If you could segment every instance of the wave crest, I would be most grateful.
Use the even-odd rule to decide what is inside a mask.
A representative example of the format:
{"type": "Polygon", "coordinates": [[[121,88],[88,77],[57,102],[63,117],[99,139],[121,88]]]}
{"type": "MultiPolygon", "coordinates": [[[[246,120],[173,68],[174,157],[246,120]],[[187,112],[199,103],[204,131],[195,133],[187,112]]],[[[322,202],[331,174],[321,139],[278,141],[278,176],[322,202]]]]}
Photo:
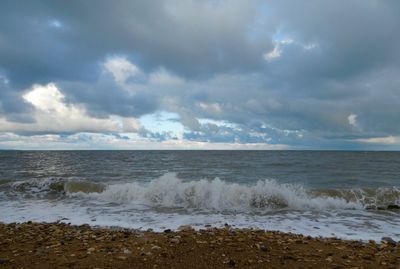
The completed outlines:
{"type": "Polygon", "coordinates": [[[153,207],[179,208],[205,210],[212,210],[222,212],[243,212],[260,211],[280,209],[293,209],[297,210],[312,209],[318,210],[333,209],[361,209],[365,207],[358,199],[353,201],[344,197],[334,196],[329,196],[324,194],[316,195],[311,192],[306,190],[303,186],[294,184],[280,184],[273,180],[258,181],[255,185],[245,185],[223,181],[217,178],[213,180],[185,181],[181,180],[174,174],[168,173],[155,180],[145,184],[141,184],[137,182],[121,184],[110,185],[102,192],[98,194],[89,194],[106,202],[126,203],[143,205],[153,207]]]}
{"type": "Polygon", "coordinates": [[[298,210],[314,210],[321,211],[325,210],[348,209],[360,210],[365,209],[400,209],[400,188],[396,187],[345,189],[330,189],[326,190],[316,189],[310,190],[299,184],[283,184],[273,180],[261,180],[252,185],[228,182],[218,179],[210,180],[186,181],[179,178],[173,173],[167,173],[159,178],[146,182],[117,183],[108,185],[82,180],[42,179],[14,182],[8,182],[0,185],[0,191],[10,197],[43,198],[49,199],[80,198],[95,199],[103,202],[110,203],[128,204],[137,207],[165,208],[201,211],[256,213],[285,209],[298,210]]]}
{"type": "Polygon", "coordinates": [[[21,195],[25,197],[35,197],[44,198],[48,196],[54,197],[56,198],[68,193],[91,193],[95,192],[99,193],[105,190],[106,186],[102,184],[83,180],[66,180],[51,178],[45,179],[34,179],[25,181],[7,182],[3,184],[0,184],[0,189],[4,192],[9,195],[21,195]]]}

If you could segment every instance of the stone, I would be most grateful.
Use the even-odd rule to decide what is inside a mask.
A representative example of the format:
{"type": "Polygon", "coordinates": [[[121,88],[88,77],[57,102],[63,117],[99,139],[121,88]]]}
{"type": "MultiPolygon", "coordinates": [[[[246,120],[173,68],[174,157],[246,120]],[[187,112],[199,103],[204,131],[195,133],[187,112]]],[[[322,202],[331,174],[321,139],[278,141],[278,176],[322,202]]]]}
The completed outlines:
{"type": "Polygon", "coordinates": [[[256,246],[259,250],[264,251],[268,251],[268,247],[266,245],[262,244],[256,244],[256,246]]]}
{"type": "Polygon", "coordinates": [[[330,256],[324,260],[328,261],[327,262],[331,263],[333,261],[331,256],[330,256]]]}
{"type": "Polygon", "coordinates": [[[362,258],[365,260],[372,260],[374,259],[370,256],[364,255],[362,258]]]}
{"type": "Polygon", "coordinates": [[[133,254],[131,253],[133,252],[128,249],[123,249],[123,253],[126,254],[133,254]]]}
{"type": "Polygon", "coordinates": [[[180,240],[177,238],[172,238],[169,240],[171,243],[175,243],[176,244],[180,243],[180,240]]]}
{"type": "Polygon", "coordinates": [[[283,260],[295,260],[296,262],[297,258],[289,255],[285,255],[281,258],[283,258],[283,260]]]}
{"type": "Polygon", "coordinates": [[[394,246],[398,243],[395,241],[390,237],[382,237],[381,241],[384,243],[391,245],[395,245],[394,246]]]}
{"type": "Polygon", "coordinates": [[[179,226],[178,230],[183,231],[190,231],[194,230],[191,225],[182,225],[180,226],[179,226]]]}
{"type": "Polygon", "coordinates": [[[124,256],[117,256],[116,259],[121,260],[125,260],[128,258],[124,256]]]}
{"type": "Polygon", "coordinates": [[[387,206],[387,209],[390,210],[396,209],[400,209],[400,206],[395,204],[391,204],[387,206]]]}

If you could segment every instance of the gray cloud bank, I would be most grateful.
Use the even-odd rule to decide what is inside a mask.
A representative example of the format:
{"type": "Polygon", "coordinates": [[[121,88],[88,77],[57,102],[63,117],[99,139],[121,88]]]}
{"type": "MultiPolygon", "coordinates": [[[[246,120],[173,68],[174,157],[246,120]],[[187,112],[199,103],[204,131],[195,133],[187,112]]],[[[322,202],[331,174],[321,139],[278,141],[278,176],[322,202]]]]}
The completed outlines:
{"type": "MultiPolygon", "coordinates": [[[[0,115],[2,127],[0,131],[28,135],[58,132],[42,124],[45,114],[34,112],[39,108],[23,96],[35,85],[55,84],[62,97],[58,105],[87,119],[84,124],[93,124],[93,129],[72,124],[73,118],[67,118],[72,127],[59,130],[72,134],[87,131],[104,133],[130,131],[161,141],[177,138],[166,133],[154,133],[135,122],[135,127],[118,129],[119,116],[124,121],[134,121],[142,116],[160,111],[175,113],[180,117],[173,119],[185,127],[181,140],[217,143],[258,143],[286,145],[293,148],[378,149],[400,149],[400,35],[396,34],[400,26],[400,4],[395,1],[264,1],[129,1],[114,1],[1,1],[0,6],[0,115]]],[[[66,111],[58,113],[65,119],[66,111]]]]}

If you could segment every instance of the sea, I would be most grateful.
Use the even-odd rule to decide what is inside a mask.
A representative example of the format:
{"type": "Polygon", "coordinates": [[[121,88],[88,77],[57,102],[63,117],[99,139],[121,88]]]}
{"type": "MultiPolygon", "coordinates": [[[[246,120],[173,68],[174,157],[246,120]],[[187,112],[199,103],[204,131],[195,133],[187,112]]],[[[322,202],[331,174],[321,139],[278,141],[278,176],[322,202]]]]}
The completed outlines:
{"type": "Polygon", "coordinates": [[[182,225],[190,225],[197,229],[229,225],[234,228],[249,228],[288,232],[306,235],[361,240],[380,240],[384,236],[400,241],[400,152],[340,151],[0,151],[0,222],[6,223],[31,221],[40,222],[60,222],[80,225],[86,223],[93,226],[120,227],[136,229],[160,231],[167,229],[177,229],[182,225]]]}

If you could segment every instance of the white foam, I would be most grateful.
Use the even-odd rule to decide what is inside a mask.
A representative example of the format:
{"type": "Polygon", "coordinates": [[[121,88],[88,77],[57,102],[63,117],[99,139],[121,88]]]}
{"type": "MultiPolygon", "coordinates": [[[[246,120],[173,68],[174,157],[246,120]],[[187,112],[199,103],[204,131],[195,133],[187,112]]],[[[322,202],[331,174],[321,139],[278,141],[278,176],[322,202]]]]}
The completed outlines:
{"type": "Polygon", "coordinates": [[[0,202],[0,221],[8,223],[13,222],[35,221],[40,222],[50,222],[61,221],[78,225],[86,223],[95,226],[115,226],[136,229],[152,229],[156,231],[161,231],[165,229],[176,229],[182,225],[192,225],[195,229],[204,228],[206,224],[215,227],[222,227],[226,222],[236,228],[254,228],[268,230],[276,230],[314,236],[333,237],[358,240],[379,240],[386,235],[397,241],[400,241],[400,215],[381,215],[371,212],[357,210],[355,214],[339,211],[334,211],[322,213],[317,213],[313,211],[288,211],[267,215],[229,214],[214,213],[210,214],[182,214],[174,212],[163,212],[135,210],[124,205],[105,207],[100,207],[96,205],[86,205],[60,202],[54,203],[43,200],[42,201],[8,202],[0,202]]]}
{"type": "MultiPolygon", "coordinates": [[[[280,184],[273,180],[260,181],[253,185],[246,185],[226,182],[218,179],[193,181],[183,181],[174,174],[167,174],[150,182],[115,183],[107,186],[102,193],[77,193],[75,189],[66,196],[53,200],[41,198],[35,195],[16,199],[0,199],[0,221],[5,222],[39,221],[52,222],[60,220],[74,224],[88,223],[92,225],[115,226],[138,229],[152,229],[158,231],[165,229],[176,229],[181,225],[191,225],[197,228],[202,228],[206,225],[220,227],[227,223],[238,228],[255,228],[298,233],[314,236],[333,236],[346,239],[379,240],[386,235],[400,241],[400,213],[386,211],[364,211],[364,202],[369,194],[364,192],[363,196],[353,199],[346,199],[348,192],[343,197],[329,196],[321,193],[316,195],[300,185],[280,184]]],[[[28,185],[29,191],[46,191],[54,180],[28,185]]],[[[391,196],[398,200],[398,194],[395,189],[391,196]]],[[[15,188],[23,187],[22,183],[16,183],[15,188]]],[[[87,190],[79,186],[79,190],[87,190]]]]}
{"type": "Polygon", "coordinates": [[[221,212],[244,212],[255,211],[253,212],[267,211],[282,208],[301,210],[308,209],[322,210],[329,209],[362,209],[363,205],[356,201],[346,201],[344,198],[323,196],[313,197],[301,185],[285,184],[279,184],[273,180],[267,180],[259,181],[254,185],[244,185],[226,182],[217,178],[213,180],[203,180],[186,182],[180,179],[174,174],[168,173],[153,181],[146,183],[133,182],[129,183],[109,185],[102,193],[96,193],[84,194],[93,198],[108,202],[142,205],[153,207],[194,209],[201,210],[209,210],[221,212]]]}

